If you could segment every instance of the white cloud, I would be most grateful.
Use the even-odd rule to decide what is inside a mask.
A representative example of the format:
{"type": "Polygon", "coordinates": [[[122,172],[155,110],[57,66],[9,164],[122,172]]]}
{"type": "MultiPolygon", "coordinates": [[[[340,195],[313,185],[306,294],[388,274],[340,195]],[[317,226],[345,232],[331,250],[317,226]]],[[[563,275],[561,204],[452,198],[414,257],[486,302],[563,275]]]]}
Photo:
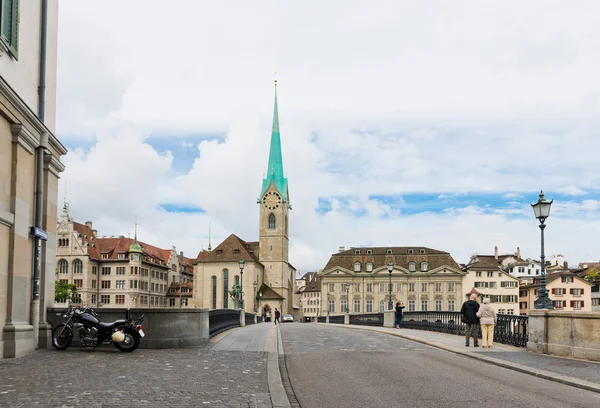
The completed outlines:
{"type": "Polygon", "coordinates": [[[58,136],[73,145],[84,139],[92,142],[91,150],[73,149],[65,159],[67,190],[73,216],[79,221],[94,220],[100,234],[127,234],[138,220],[141,240],[165,247],[176,246],[193,255],[207,245],[208,221],[212,222],[213,246],[232,232],[249,241],[258,239],[258,194],[267,163],[273,99],[272,71],[279,71],[279,96],[284,166],[289,178],[291,201],[291,263],[304,270],[321,268],[339,245],[424,245],[449,251],[464,262],[472,252],[490,252],[495,244],[512,251],[517,246],[535,258],[539,245],[537,224],[524,197],[542,190],[574,196],[571,202],[555,202],[547,230],[549,251],[563,252],[569,259],[598,258],[592,245],[600,227],[596,221],[600,175],[597,171],[598,132],[600,48],[595,40],[600,32],[594,17],[600,13],[600,4],[590,1],[568,9],[560,2],[527,2],[515,13],[513,5],[462,1],[430,7],[422,2],[381,1],[374,8],[357,1],[283,3],[271,2],[227,4],[171,0],[167,17],[157,1],[106,1],[92,8],[86,1],[62,0],[60,14],[58,136]],[[499,208],[479,204],[414,215],[407,214],[388,203],[367,198],[372,195],[399,196],[412,193],[434,194],[439,202],[472,193],[498,193],[511,202],[499,208]],[[151,133],[178,139],[176,144],[196,154],[192,169],[175,176],[173,153],[158,153],[146,140],[151,133]],[[171,214],[158,209],[162,202],[200,206],[205,214],[171,214]],[[319,197],[352,197],[350,202],[331,199],[332,212],[316,214],[319,197]],[[195,144],[178,135],[210,133],[226,134],[224,139],[205,140],[195,144]],[[352,214],[364,210],[367,214],[357,218],[352,214]]]}

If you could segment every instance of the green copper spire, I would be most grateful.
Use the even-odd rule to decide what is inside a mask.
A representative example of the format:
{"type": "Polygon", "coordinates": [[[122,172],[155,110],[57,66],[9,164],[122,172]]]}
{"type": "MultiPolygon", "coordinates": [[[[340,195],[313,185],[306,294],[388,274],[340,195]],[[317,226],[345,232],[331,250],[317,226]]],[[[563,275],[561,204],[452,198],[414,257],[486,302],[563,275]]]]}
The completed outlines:
{"type": "Polygon", "coordinates": [[[131,252],[142,253],[142,248],[138,241],[137,240],[137,224],[136,222],[135,227],[134,240],[130,246],[129,249],[130,254],[131,252]]]}
{"type": "Polygon", "coordinates": [[[279,125],[277,95],[277,82],[275,79],[275,91],[274,110],[271,139],[269,159],[266,176],[262,183],[261,198],[265,194],[272,181],[277,191],[281,194],[283,201],[287,200],[287,195],[288,189],[287,180],[284,176],[279,125]]]}

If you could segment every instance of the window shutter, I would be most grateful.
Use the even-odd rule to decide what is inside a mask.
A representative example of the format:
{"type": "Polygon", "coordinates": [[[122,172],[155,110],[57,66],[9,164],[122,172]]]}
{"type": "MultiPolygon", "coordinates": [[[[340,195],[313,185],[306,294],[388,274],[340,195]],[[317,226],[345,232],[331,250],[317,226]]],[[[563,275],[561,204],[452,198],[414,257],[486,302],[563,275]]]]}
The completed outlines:
{"type": "Polygon", "coordinates": [[[565,283],[565,277],[561,277],[561,282],[564,283],[565,283]]]}
{"type": "Polygon", "coordinates": [[[585,307],[584,306],[584,301],[582,301],[584,300],[580,301],[581,308],[585,307]]]}
{"type": "Polygon", "coordinates": [[[571,292],[569,292],[572,296],[574,293],[574,291],[572,287],[569,291],[571,292]]]}
{"type": "Polygon", "coordinates": [[[570,307],[573,308],[574,306],[574,302],[572,299],[570,302],[570,307]]]}
{"type": "Polygon", "coordinates": [[[552,294],[556,294],[556,289],[554,288],[552,288],[552,294]]]}
{"type": "Polygon", "coordinates": [[[584,288],[580,289],[580,295],[583,295],[584,293],[584,289],[582,289],[584,288]]]}
{"type": "Polygon", "coordinates": [[[0,38],[8,48],[10,52],[16,59],[18,56],[18,39],[19,17],[19,0],[2,0],[1,3],[2,6],[0,10],[0,38]]]}

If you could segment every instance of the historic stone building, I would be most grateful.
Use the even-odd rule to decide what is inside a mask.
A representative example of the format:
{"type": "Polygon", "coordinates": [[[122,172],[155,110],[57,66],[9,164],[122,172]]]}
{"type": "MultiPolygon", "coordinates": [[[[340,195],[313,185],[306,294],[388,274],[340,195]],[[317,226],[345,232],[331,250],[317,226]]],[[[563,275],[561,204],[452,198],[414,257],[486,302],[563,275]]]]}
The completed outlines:
{"type": "Polygon", "coordinates": [[[44,8],[40,0],[0,0],[0,272],[0,357],[17,357],[32,352],[36,347],[45,348],[49,345],[51,328],[46,321],[46,308],[52,306],[54,290],[58,177],[65,168],[59,159],[68,152],[55,135],[57,44],[58,1],[50,0],[44,8]]]}
{"type": "Polygon", "coordinates": [[[328,314],[381,312],[388,309],[390,273],[387,266],[391,263],[392,303],[401,302],[406,306],[405,311],[459,311],[463,301],[463,278],[465,274],[449,253],[425,247],[366,247],[346,249],[340,247],[339,253],[333,254],[324,269],[320,271],[322,308],[321,315],[328,314]]]}
{"type": "MultiPolygon", "coordinates": [[[[65,203],[57,228],[56,271],[56,279],[76,285],[78,293],[72,303],[78,305],[107,308],[142,307],[180,307],[179,287],[181,279],[182,307],[194,307],[193,296],[193,260],[184,257],[181,275],[179,265],[180,260],[175,248],[163,249],[138,241],[136,232],[133,239],[122,236],[114,237],[98,237],[91,221],[82,224],[75,222],[69,217],[67,204],[65,203]]],[[[66,306],[66,303],[56,303],[55,306],[66,306]]]]}
{"type": "Polygon", "coordinates": [[[212,308],[234,308],[229,292],[234,284],[242,284],[243,304],[246,311],[257,310],[260,315],[264,315],[268,312],[272,315],[276,306],[284,313],[292,313],[293,303],[295,269],[289,262],[288,256],[289,242],[289,212],[291,208],[289,199],[288,182],[284,175],[278,114],[277,93],[275,93],[274,109],[269,158],[266,175],[262,183],[261,194],[257,202],[259,206],[259,241],[247,242],[233,234],[207,254],[197,260],[195,268],[195,288],[196,306],[212,308]],[[243,274],[240,266],[240,259],[243,259],[243,274]]]}

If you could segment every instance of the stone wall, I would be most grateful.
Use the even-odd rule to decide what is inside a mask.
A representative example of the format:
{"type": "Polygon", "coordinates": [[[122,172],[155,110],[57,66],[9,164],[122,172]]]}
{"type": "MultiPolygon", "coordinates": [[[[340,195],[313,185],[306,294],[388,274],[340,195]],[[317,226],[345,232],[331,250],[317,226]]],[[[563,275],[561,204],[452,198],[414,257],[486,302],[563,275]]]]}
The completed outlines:
{"type": "Polygon", "coordinates": [[[529,310],[529,339],[526,348],[531,351],[558,356],[600,361],[600,312],[574,312],[539,310],[529,310]]]}
{"type": "MultiPolygon", "coordinates": [[[[139,348],[174,348],[203,345],[209,343],[209,309],[181,309],[153,308],[151,309],[131,309],[130,313],[133,318],[138,318],[144,314],[143,329],[145,335],[139,348]]],[[[110,322],[125,318],[126,309],[105,309],[99,308],[95,310],[101,322],[110,322]]],[[[47,319],[53,328],[65,320],[62,316],[66,308],[49,308],[47,312],[47,319]]],[[[80,344],[74,341],[73,345],[80,344]]]]}

